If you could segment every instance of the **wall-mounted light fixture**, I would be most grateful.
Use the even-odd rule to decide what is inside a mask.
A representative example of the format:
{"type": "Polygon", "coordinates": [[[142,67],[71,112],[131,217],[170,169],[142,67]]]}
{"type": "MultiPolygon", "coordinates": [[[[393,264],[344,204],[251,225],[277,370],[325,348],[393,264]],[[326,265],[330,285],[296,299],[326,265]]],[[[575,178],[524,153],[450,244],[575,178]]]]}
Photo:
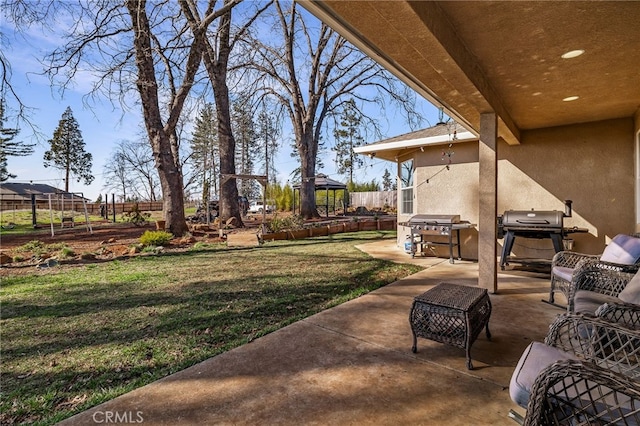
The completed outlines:
{"type": "Polygon", "coordinates": [[[374,152],[370,153],[369,154],[369,158],[372,159],[376,156],[376,153],[374,152]]]}

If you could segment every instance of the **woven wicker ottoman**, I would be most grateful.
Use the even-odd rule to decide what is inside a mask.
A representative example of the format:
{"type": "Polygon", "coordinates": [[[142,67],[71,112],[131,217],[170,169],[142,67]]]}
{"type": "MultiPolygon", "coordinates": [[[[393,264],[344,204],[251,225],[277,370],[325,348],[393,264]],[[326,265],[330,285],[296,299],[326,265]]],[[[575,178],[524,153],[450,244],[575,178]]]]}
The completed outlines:
{"type": "Polygon", "coordinates": [[[483,327],[486,329],[486,336],[490,341],[491,337],[488,324],[491,312],[491,303],[486,289],[447,283],[440,283],[414,299],[410,314],[410,320],[413,336],[413,344],[412,351],[417,353],[417,336],[465,349],[468,369],[473,369],[470,353],[471,346],[478,336],[483,327]]]}

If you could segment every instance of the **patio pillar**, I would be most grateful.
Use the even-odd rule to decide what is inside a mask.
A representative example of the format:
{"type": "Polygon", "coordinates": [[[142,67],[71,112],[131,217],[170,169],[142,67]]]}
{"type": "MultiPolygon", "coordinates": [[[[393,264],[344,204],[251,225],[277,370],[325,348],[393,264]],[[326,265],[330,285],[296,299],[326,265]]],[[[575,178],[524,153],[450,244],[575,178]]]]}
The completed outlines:
{"type": "Polygon", "coordinates": [[[479,163],[479,225],[478,248],[479,280],[479,287],[485,288],[494,293],[498,292],[497,279],[497,178],[497,115],[493,113],[481,113],[480,118],[479,163]]]}

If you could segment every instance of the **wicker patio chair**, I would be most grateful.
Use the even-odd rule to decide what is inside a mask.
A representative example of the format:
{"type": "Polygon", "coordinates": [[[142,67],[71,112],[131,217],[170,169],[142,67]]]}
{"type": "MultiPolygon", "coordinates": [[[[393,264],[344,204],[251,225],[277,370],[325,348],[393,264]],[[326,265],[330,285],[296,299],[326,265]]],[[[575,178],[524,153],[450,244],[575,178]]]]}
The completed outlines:
{"type": "Polygon", "coordinates": [[[626,376],[600,368],[590,363],[572,360],[565,360],[554,363],[541,372],[532,387],[530,400],[523,424],[527,426],[568,425],[640,425],[640,383],[626,376]]]}
{"type": "Polygon", "coordinates": [[[544,341],[545,345],[553,347],[561,351],[571,353],[578,359],[589,361],[602,368],[620,373],[637,380],[640,379],[640,330],[630,328],[624,325],[607,321],[601,318],[577,314],[564,314],[559,316],[551,325],[544,341]]]}
{"type": "Polygon", "coordinates": [[[631,328],[640,329],[640,306],[638,305],[619,302],[617,303],[606,303],[600,306],[595,312],[595,316],[613,322],[618,323],[631,328]]]}
{"type": "MultiPolygon", "coordinates": [[[[636,330],[595,317],[573,314],[565,314],[559,316],[551,325],[544,343],[532,342],[524,351],[513,373],[509,388],[510,396],[515,403],[528,410],[536,397],[534,393],[534,382],[541,380],[541,373],[546,373],[549,366],[562,361],[584,362],[609,374],[618,375],[625,380],[636,382],[640,379],[640,330],[636,330]]],[[[568,390],[563,390],[561,384],[556,384],[551,389],[561,395],[565,392],[579,392],[575,389],[571,390],[572,383],[567,379],[568,390]]],[[[512,411],[511,416],[517,418],[517,414],[512,411]]],[[[569,380],[580,380],[580,376],[569,380]]],[[[600,406],[592,409],[601,410],[600,406]]]]}
{"type": "Polygon", "coordinates": [[[561,292],[568,300],[571,290],[571,285],[574,276],[582,270],[591,269],[601,269],[625,272],[637,272],[640,268],[640,238],[624,234],[620,234],[615,236],[600,255],[592,255],[567,251],[561,251],[555,254],[552,260],[551,281],[549,303],[554,303],[554,293],[561,292]]]}
{"type": "Polygon", "coordinates": [[[614,322],[623,323],[632,328],[640,328],[640,272],[633,273],[599,269],[600,268],[586,268],[575,274],[570,290],[568,301],[568,311],[577,313],[592,314],[614,322]]]}

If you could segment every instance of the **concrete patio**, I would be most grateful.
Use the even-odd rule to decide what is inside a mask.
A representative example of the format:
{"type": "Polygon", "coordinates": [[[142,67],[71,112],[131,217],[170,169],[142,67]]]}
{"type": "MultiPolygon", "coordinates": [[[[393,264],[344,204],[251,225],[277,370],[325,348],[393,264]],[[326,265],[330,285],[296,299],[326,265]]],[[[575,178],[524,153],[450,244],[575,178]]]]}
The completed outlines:
{"type": "Polygon", "coordinates": [[[418,353],[411,353],[412,336],[408,318],[413,298],[442,281],[471,285],[476,285],[478,273],[477,263],[462,261],[450,265],[447,259],[411,257],[395,247],[394,242],[384,241],[364,245],[359,248],[375,257],[423,265],[425,270],[354,300],[303,320],[242,346],[74,416],[61,424],[70,425],[122,422],[150,424],[311,424],[355,425],[368,424],[477,425],[516,424],[508,418],[509,409],[524,412],[509,399],[508,384],[520,354],[530,341],[543,339],[550,323],[563,310],[540,301],[548,297],[549,279],[542,274],[508,271],[499,275],[499,293],[490,295],[493,308],[490,323],[492,342],[482,332],[470,350],[475,370],[467,371],[464,350],[423,339],[418,339],[418,353]]]}

